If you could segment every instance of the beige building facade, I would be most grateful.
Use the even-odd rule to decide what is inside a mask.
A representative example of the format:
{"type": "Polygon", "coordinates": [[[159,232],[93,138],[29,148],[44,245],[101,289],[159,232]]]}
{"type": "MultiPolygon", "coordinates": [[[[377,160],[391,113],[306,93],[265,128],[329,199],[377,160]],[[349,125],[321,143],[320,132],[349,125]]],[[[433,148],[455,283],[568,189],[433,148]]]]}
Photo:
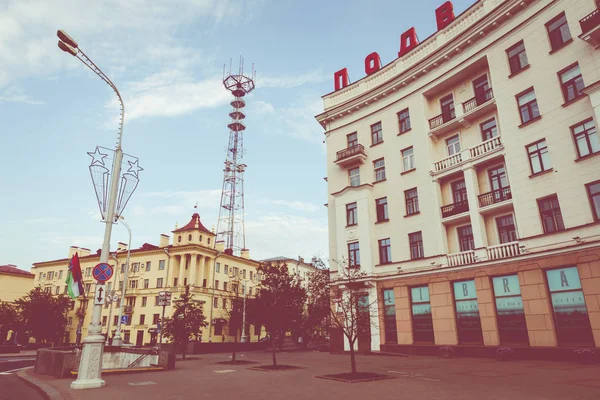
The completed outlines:
{"type": "MultiPolygon", "coordinates": [[[[114,267],[115,274],[106,284],[107,293],[115,291],[119,298],[117,302],[105,303],[102,310],[103,333],[110,332],[110,337],[114,333],[118,319],[119,306],[123,301],[123,315],[128,316],[128,322],[122,325],[122,340],[138,345],[155,345],[159,338],[159,322],[164,308],[158,305],[159,291],[172,291],[172,305],[165,308],[165,317],[172,316],[174,302],[184,290],[184,285],[189,284],[194,295],[193,300],[203,302],[203,311],[208,323],[202,334],[202,341],[222,342],[234,340],[227,327],[228,313],[233,297],[255,296],[260,282],[257,273],[259,262],[249,258],[249,250],[243,250],[241,257],[225,253],[223,244],[215,241],[216,235],[202,224],[199,214],[195,213],[188,224],[172,231],[172,239],[164,234],[160,236],[159,245],[146,244],[130,251],[130,266],[127,287],[123,300],[123,276],[127,255],[127,245],[120,242],[116,253],[111,254],[110,264],[114,267]]],[[[89,249],[72,246],[69,250],[68,258],[58,260],[33,263],[34,285],[38,285],[55,294],[67,293],[65,281],[71,257],[77,252],[80,259],[85,295],[73,300],[63,342],[78,343],[87,336],[87,330],[91,320],[95,287],[95,280],[92,275],[92,268],[99,263],[100,250],[93,255],[89,249]]],[[[247,334],[249,342],[264,336],[264,329],[249,326],[247,334]]]]}
{"type": "Polygon", "coordinates": [[[600,13],[594,0],[480,0],[445,25],[438,20],[438,31],[395,60],[351,84],[336,82],[338,90],[323,96],[324,112],[316,117],[326,131],[330,257],[334,280],[338,268],[361,268],[370,283],[364,294],[377,305],[370,310],[370,333],[359,339],[358,348],[377,350],[422,345],[561,347],[600,347],[600,142],[597,130],[600,114],[600,13]]]}
{"type": "Polygon", "coordinates": [[[6,265],[0,265],[0,302],[12,303],[16,300],[24,296],[33,288],[34,276],[32,273],[22,270],[11,264],[6,265]]]}

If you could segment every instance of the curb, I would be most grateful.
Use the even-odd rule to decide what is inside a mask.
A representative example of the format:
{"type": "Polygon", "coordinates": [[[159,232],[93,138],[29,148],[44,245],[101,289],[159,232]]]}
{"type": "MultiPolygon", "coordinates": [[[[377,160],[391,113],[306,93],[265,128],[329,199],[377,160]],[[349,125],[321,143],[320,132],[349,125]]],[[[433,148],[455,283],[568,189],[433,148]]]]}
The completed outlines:
{"type": "Polygon", "coordinates": [[[67,400],[67,398],[55,388],[37,379],[28,375],[27,372],[34,367],[31,368],[19,371],[16,374],[17,377],[26,383],[26,384],[35,389],[43,396],[45,400],[67,400]]]}

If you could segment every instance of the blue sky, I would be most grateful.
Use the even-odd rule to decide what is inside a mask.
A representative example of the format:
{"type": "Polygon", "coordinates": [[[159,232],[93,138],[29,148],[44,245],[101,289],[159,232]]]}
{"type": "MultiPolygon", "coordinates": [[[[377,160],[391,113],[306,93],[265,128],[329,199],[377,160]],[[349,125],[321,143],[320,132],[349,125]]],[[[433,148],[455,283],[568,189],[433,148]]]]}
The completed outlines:
{"type": "MultiPolygon", "coordinates": [[[[282,255],[309,258],[316,253],[328,259],[326,201],[324,132],[313,117],[322,111],[322,95],[333,91],[333,72],[348,66],[351,82],[364,77],[364,56],[376,50],[385,65],[397,57],[400,34],[413,25],[422,41],[436,30],[434,10],[443,0],[422,0],[406,8],[407,1],[365,1],[176,0],[162,1],[138,0],[118,1],[0,0],[0,146],[3,152],[0,162],[0,264],[11,263],[28,270],[33,262],[66,257],[69,245],[99,249],[104,231],[88,171],[90,159],[86,153],[99,145],[112,148],[116,139],[118,110],[112,90],[76,59],[57,49],[55,31],[64,28],[105,72],[122,92],[126,109],[123,143],[124,152],[138,156],[143,169],[138,187],[124,213],[134,232],[133,247],[146,242],[157,244],[160,233],[170,234],[176,223],[187,223],[196,205],[206,227],[217,224],[223,164],[227,142],[231,95],[221,86],[222,66],[232,58],[235,69],[239,55],[244,55],[247,71],[255,62],[258,88],[247,98],[247,128],[245,132],[246,240],[253,259],[282,255]]],[[[125,227],[115,226],[112,243],[128,240],[125,227]]],[[[474,0],[455,0],[456,15],[473,4],[474,0]]]]}

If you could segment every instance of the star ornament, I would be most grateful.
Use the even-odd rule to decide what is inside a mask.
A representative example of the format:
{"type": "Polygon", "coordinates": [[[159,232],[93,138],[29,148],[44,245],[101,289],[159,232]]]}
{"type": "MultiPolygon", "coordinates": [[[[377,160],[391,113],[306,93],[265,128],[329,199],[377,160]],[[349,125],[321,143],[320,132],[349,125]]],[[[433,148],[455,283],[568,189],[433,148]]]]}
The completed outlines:
{"type": "Polygon", "coordinates": [[[139,160],[136,159],[135,161],[128,161],[129,167],[127,172],[130,172],[134,174],[136,178],[138,178],[138,174],[139,172],[144,170],[143,168],[139,166],[139,160]]]}
{"type": "Polygon", "coordinates": [[[96,147],[95,151],[93,152],[87,152],[87,154],[93,158],[91,165],[100,165],[105,166],[103,159],[107,157],[109,155],[100,152],[99,147],[96,147]]]}

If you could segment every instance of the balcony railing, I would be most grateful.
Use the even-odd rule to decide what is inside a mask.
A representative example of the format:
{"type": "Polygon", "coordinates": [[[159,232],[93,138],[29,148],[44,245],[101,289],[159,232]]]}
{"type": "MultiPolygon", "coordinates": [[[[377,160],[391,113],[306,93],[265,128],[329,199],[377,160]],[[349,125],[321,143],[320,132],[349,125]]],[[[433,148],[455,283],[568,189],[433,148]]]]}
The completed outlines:
{"type": "Polygon", "coordinates": [[[468,251],[457,253],[447,255],[448,262],[448,266],[457,266],[462,265],[471,264],[475,262],[475,251],[472,250],[468,251]]]}
{"type": "Polygon", "coordinates": [[[340,161],[351,157],[360,154],[362,154],[366,156],[365,150],[363,145],[359,144],[357,144],[357,145],[349,147],[345,149],[341,150],[336,153],[336,161],[340,161]]]}
{"type": "Polygon", "coordinates": [[[463,200],[458,202],[441,207],[442,215],[443,218],[449,217],[455,215],[465,212],[469,211],[469,205],[467,200],[463,200]]]}
{"type": "Polygon", "coordinates": [[[86,310],[83,308],[78,308],[75,313],[78,316],[84,316],[86,314],[86,310]]]}
{"type": "Polygon", "coordinates": [[[441,114],[430,119],[429,120],[430,129],[433,129],[438,127],[456,118],[455,110],[453,109],[449,111],[441,114]]]}
{"type": "Polygon", "coordinates": [[[501,136],[497,136],[485,141],[475,146],[468,148],[462,150],[458,153],[433,163],[433,172],[438,173],[451,168],[471,159],[480,157],[497,150],[502,146],[501,136]]]}
{"type": "Polygon", "coordinates": [[[123,310],[124,313],[128,314],[133,313],[133,306],[131,305],[124,305],[123,310]]]}
{"type": "Polygon", "coordinates": [[[582,32],[583,35],[587,33],[599,25],[600,25],[600,10],[596,9],[586,16],[579,21],[582,32]]]}
{"type": "Polygon", "coordinates": [[[463,103],[463,107],[464,113],[469,112],[494,98],[492,88],[489,88],[479,95],[477,95],[471,99],[463,103]]]}
{"type": "Polygon", "coordinates": [[[504,188],[485,193],[478,196],[479,202],[479,207],[484,207],[507,200],[512,199],[512,195],[510,187],[504,187],[504,188]]]}
{"type": "Polygon", "coordinates": [[[488,259],[493,260],[502,259],[516,256],[522,254],[521,248],[519,242],[510,242],[499,245],[491,246],[487,248],[488,259]]]}

